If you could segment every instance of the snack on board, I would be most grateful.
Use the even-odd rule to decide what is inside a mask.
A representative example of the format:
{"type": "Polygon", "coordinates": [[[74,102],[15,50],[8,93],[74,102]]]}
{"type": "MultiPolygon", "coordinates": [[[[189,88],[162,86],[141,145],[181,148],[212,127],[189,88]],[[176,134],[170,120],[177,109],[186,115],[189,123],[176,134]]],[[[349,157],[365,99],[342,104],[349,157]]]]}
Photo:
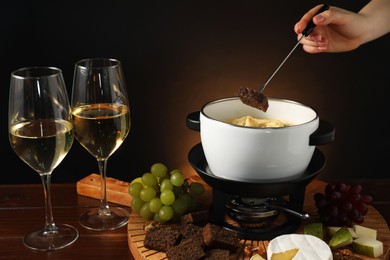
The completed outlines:
{"type": "Polygon", "coordinates": [[[247,88],[241,87],[238,91],[238,97],[239,95],[241,101],[245,104],[266,112],[269,106],[267,97],[262,93],[256,90],[254,90],[247,88]]]}
{"type": "Polygon", "coordinates": [[[271,260],[289,260],[294,259],[294,258],[297,254],[299,250],[298,248],[293,248],[282,252],[277,253],[273,253],[271,256],[271,260]]]}
{"type": "Polygon", "coordinates": [[[267,254],[268,260],[271,260],[273,254],[277,254],[278,257],[280,257],[280,253],[284,253],[288,254],[290,251],[287,250],[299,249],[296,255],[296,259],[307,260],[314,260],[312,259],[321,260],[332,260],[333,258],[332,252],[329,246],[322,240],[316,237],[311,235],[299,234],[288,234],[279,236],[271,240],[268,246],[267,250],[267,254]]]}
{"type": "Polygon", "coordinates": [[[147,231],[144,242],[144,246],[150,249],[153,249],[159,251],[165,251],[171,247],[175,246],[175,245],[179,244],[181,237],[179,230],[172,228],[164,228],[157,226],[155,226],[147,231]]]}
{"type": "Polygon", "coordinates": [[[237,233],[233,231],[225,229],[217,225],[210,223],[209,223],[204,227],[203,228],[203,239],[206,246],[210,248],[215,248],[226,249],[232,252],[235,252],[239,247],[239,238],[237,233]]]}
{"type": "Polygon", "coordinates": [[[185,240],[190,240],[194,243],[198,244],[203,245],[202,229],[203,228],[194,224],[188,224],[186,225],[181,225],[180,232],[182,235],[182,241],[185,240]]]}
{"type": "Polygon", "coordinates": [[[321,222],[326,226],[344,226],[351,227],[355,224],[362,224],[364,221],[364,217],[368,211],[368,206],[372,205],[373,198],[369,195],[363,193],[361,184],[352,184],[350,185],[343,182],[338,182],[336,183],[329,183],[327,184],[323,193],[319,192],[314,194],[315,205],[317,207],[321,222]]]}
{"type": "Polygon", "coordinates": [[[367,236],[361,236],[359,237],[353,241],[352,246],[355,252],[359,253],[360,254],[375,258],[380,256],[383,255],[383,242],[377,240],[371,237],[367,236]]]}
{"type": "MultiPolygon", "coordinates": [[[[240,241],[236,232],[224,229],[217,225],[209,223],[205,224],[203,218],[194,218],[200,221],[196,223],[186,223],[171,225],[162,224],[152,225],[146,232],[144,243],[144,248],[151,249],[166,253],[168,259],[226,259],[226,256],[230,257],[230,254],[235,253],[240,246],[240,241]],[[170,239],[173,241],[166,241],[170,239]]],[[[189,216],[208,216],[208,211],[198,211],[200,212],[189,213],[183,216],[184,219],[193,219],[189,216]]]]}
{"type": "Polygon", "coordinates": [[[336,249],[344,247],[352,244],[353,240],[353,238],[350,232],[347,227],[343,227],[336,231],[336,232],[331,238],[328,244],[331,248],[332,249],[336,249]]]}
{"type": "MultiPolygon", "coordinates": [[[[325,236],[323,240],[327,243],[332,250],[333,254],[335,260],[339,259],[341,260],[360,259],[370,259],[380,257],[384,254],[384,246],[382,241],[377,240],[377,230],[359,225],[356,224],[352,227],[345,227],[347,226],[337,227],[333,226],[329,227],[323,227],[325,236]]],[[[317,227],[321,229],[321,223],[309,223],[304,226],[304,230],[309,229],[306,227],[317,227]]],[[[314,233],[320,232],[318,229],[314,233]]]]}
{"type": "Polygon", "coordinates": [[[179,245],[169,248],[166,252],[167,256],[169,260],[178,260],[189,259],[195,260],[204,258],[206,255],[201,244],[197,243],[192,242],[194,241],[188,240],[183,240],[179,245]]]}
{"type": "Polygon", "coordinates": [[[230,255],[230,251],[229,250],[221,249],[211,249],[207,251],[206,255],[205,260],[224,260],[229,259],[230,255]]]}
{"type": "Polygon", "coordinates": [[[182,216],[181,219],[181,224],[191,224],[189,223],[196,224],[202,224],[206,225],[209,220],[209,210],[200,210],[202,211],[197,211],[188,213],[182,216]]]}
{"type": "Polygon", "coordinates": [[[141,177],[134,178],[129,186],[128,191],[132,198],[131,207],[134,212],[139,213],[142,218],[148,220],[153,220],[162,223],[170,222],[171,223],[178,223],[184,214],[194,211],[197,205],[198,198],[204,193],[205,189],[202,183],[198,182],[191,182],[185,178],[183,174],[179,169],[175,169],[169,172],[167,167],[161,163],[155,163],[150,168],[150,172],[143,173],[141,177]]]}

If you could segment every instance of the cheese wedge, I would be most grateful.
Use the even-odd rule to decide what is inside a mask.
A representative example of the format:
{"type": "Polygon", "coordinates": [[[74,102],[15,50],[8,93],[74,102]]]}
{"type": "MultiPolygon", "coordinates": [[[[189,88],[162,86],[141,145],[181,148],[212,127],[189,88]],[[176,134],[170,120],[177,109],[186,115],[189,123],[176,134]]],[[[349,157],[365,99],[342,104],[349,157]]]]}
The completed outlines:
{"type": "Polygon", "coordinates": [[[310,260],[332,260],[333,258],[331,250],[329,246],[322,240],[312,235],[302,234],[289,234],[285,235],[282,235],[275,238],[270,241],[267,250],[267,260],[273,260],[272,255],[281,253],[286,252],[289,250],[298,249],[294,257],[289,259],[310,260]]]}
{"type": "Polygon", "coordinates": [[[357,237],[366,236],[370,237],[374,239],[377,239],[377,230],[369,228],[359,225],[354,225],[353,227],[357,236],[357,237]]]}
{"type": "Polygon", "coordinates": [[[292,260],[298,252],[300,250],[295,248],[283,252],[277,253],[273,253],[271,256],[271,260],[292,260]]]}
{"type": "Polygon", "coordinates": [[[355,252],[371,257],[376,258],[382,255],[383,253],[383,242],[377,240],[369,236],[368,236],[363,235],[353,241],[352,246],[355,252]]]}

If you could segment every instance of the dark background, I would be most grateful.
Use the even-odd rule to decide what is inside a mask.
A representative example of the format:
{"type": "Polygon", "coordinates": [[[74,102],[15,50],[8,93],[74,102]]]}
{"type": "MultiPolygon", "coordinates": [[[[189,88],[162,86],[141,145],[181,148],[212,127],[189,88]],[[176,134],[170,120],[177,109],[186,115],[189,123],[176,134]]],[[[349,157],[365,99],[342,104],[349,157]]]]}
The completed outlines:
{"type": "MultiPolygon", "coordinates": [[[[296,43],[296,36],[292,28],[305,12],[320,2],[279,0],[267,1],[194,1],[6,1],[0,8],[0,54],[1,61],[0,78],[3,89],[1,96],[1,147],[2,175],[0,183],[33,183],[40,182],[38,175],[19,159],[12,150],[8,140],[7,119],[10,73],[19,67],[45,65],[55,66],[62,69],[70,97],[71,93],[74,63],[81,58],[102,57],[116,58],[122,61],[130,100],[132,121],[131,132],[121,147],[108,161],[108,176],[128,181],[149,170],[150,165],[156,162],[164,162],[170,169],[178,168],[188,175],[195,173],[187,161],[188,151],[200,141],[199,133],[186,128],[186,115],[199,109],[210,100],[235,95],[240,85],[258,89],[268,78],[296,43]]],[[[390,34],[350,52],[333,54],[307,54],[299,46],[263,92],[268,96],[281,97],[301,102],[315,108],[322,119],[332,123],[337,128],[334,142],[319,147],[328,160],[319,177],[326,180],[388,177],[387,164],[389,142],[387,136],[388,130],[384,125],[388,119],[388,98],[384,93],[389,86],[390,34]]],[[[96,160],[75,141],[70,153],[53,173],[53,183],[74,182],[98,170],[96,160]]],[[[327,3],[357,11],[369,1],[330,1],[327,3]]]]}

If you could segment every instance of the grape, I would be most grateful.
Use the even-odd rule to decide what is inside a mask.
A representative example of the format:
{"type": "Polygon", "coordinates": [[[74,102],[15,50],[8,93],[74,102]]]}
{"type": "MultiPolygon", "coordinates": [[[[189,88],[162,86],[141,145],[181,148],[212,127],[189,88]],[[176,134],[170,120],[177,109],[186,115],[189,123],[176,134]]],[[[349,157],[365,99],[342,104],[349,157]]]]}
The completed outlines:
{"type": "Polygon", "coordinates": [[[357,205],[355,204],[359,203],[360,199],[361,199],[361,195],[358,193],[349,193],[348,198],[347,196],[347,200],[353,204],[353,205],[357,205]]]}
{"type": "Polygon", "coordinates": [[[169,190],[165,190],[161,192],[160,196],[161,202],[165,205],[172,205],[175,200],[175,193],[174,195],[173,191],[169,190]]]}
{"type": "Polygon", "coordinates": [[[355,222],[357,220],[360,218],[361,218],[362,214],[355,208],[354,207],[348,215],[348,218],[355,222]]]}
{"type": "Polygon", "coordinates": [[[190,184],[189,189],[190,194],[195,197],[198,197],[204,193],[204,187],[201,183],[197,182],[194,182],[190,184]]]}
{"type": "Polygon", "coordinates": [[[144,219],[156,221],[160,223],[171,222],[180,222],[181,216],[195,209],[197,205],[197,198],[203,194],[205,190],[203,184],[199,182],[191,182],[187,179],[185,179],[182,172],[177,169],[172,170],[169,174],[166,166],[161,163],[155,163],[150,168],[150,172],[146,172],[140,177],[135,178],[130,184],[128,188],[128,192],[132,197],[131,207],[134,212],[139,214],[144,219]]]}
{"type": "Polygon", "coordinates": [[[186,191],[182,189],[184,188],[180,186],[173,186],[173,190],[172,190],[174,193],[176,197],[177,197],[184,193],[186,191]]]}
{"type": "Polygon", "coordinates": [[[339,223],[347,223],[348,219],[348,217],[346,213],[341,212],[337,217],[339,223]]]}
{"type": "Polygon", "coordinates": [[[317,199],[319,200],[315,202],[316,207],[320,209],[321,208],[326,208],[329,204],[328,200],[324,197],[325,198],[317,199]]]}
{"type": "Polygon", "coordinates": [[[187,210],[189,205],[187,205],[186,201],[180,198],[176,199],[172,205],[172,209],[173,207],[174,213],[175,213],[179,215],[183,215],[186,211],[187,210]]]}
{"type": "Polygon", "coordinates": [[[180,170],[174,170],[171,174],[170,179],[173,185],[178,187],[182,186],[184,182],[184,178],[180,170]]]}
{"type": "Polygon", "coordinates": [[[330,192],[328,196],[332,202],[337,203],[340,199],[342,196],[343,195],[339,192],[335,190],[334,190],[330,192]]]}
{"type": "Polygon", "coordinates": [[[335,190],[341,193],[343,193],[347,192],[349,188],[347,184],[346,186],[346,184],[342,182],[338,182],[337,184],[336,182],[335,189],[335,190]]]}
{"type": "Polygon", "coordinates": [[[153,187],[151,186],[156,186],[158,182],[156,176],[151,173],[144,173],[142,176],[142,180],[143,184],[145,184],[146,186],[153,187]]]}
{"type": "Polygon", "coordinates": [[[134,197],[138,197],[140,196],[140,192],[143,188],[143,184],[138,182],[135,182],[129,185],[129,191],[128,191],[131,196],[134,197]]]}
{"type": "Polygon", "coordinates": [[[142,218],[150,220],[151,219],[153,219],[154,213],[150,210],[148,201],[147,203],[144,203],[144,204],[141,208],[139,213],[142,218]]]}
{"type": "Polygon", "coordinates": [[[166,222],[167,221],[163,220],[160,218],[158,213],[156,213],[155,215],[154,213],[153,220],[160,223],[161,223],[161,224],[166,222]]]}
{"type": "Polygon", "coordinates": [[[172,192],[173,188],[173,185],[170,180],[171,179],[164,179],[160,185],[160,190],[162,191],[167,190],[171,190],[172,192]]]}
{"type": "Polygon", "coordinates": [[[192,203],[192,199],[193,199],[191,195],[187,193],[183,193],[185,194],[181,194],[179,197],[179,199],[183,200],[185,203],[187,207],[191,207],[190,206],[192,203]]]}
{"type": "Polygon", "coordinates": [[[148,202],[154,198],[156,197],[156,192],[154,188],[152,187],[147,187],[143,188],[140,192],[140,197],[144,202],[148,202]]]}
{"type": "Polygon", "coordinates": [[[348,202],[349,201],[344,201],[340,206],[342,214],[343,213],[349,213],[353,208],[353,207],[352,203],[348,202]]]}
{"type": "Polygon", "coordinates": [[[163,205],[160,199],[160,198],[155,197],[154,199],[153,197],[153,199],[149,201],[149,208],[153,213],[157,213],[161,208],[163,205]]]}
{"type": "Polygon", "coordinates": [[[339,213],[338,208],[338,206],[333,204],[334,205],[330,205],[328,209],[329,210],[329,214],[332,218],[336,218],[337,217],[339,213]]]}
{"type": "Polygon", "coordinates": [[[360,224],[364,222],[364,218],[363,215],[361,215],[356,219],[353,221],[357,224],[360,224]]]}
{"type": "Polygon", "coordinates": [[[173,217],[174,213],[174,212],[171,206],[165,205],[159,210],[158,214],[160,219],[161,218],[164,221],[168,221],[173,217]]]}
{"type": "Polygon", "coordinates": [[[366,215],[368,211],[368,205],[364,203],[361,202],[357,204],[356,207],[359,212],[363,215],[366,215]]]}
{"type": "Polygon", "coordinates": [[[354,193],[358,194],[361,193],[362,189],[362,186],[359,184],[355,184],[351,186],[349,190],[349,193],[354,193]]]}
{"type": "Polygon", "coordinates": [[[321,222],[326,225],[331,226],[346,226],[351,227],[355,224],[360,224],[364,222],[364,216],[366,215],[373,200],[371,196],[366,194],[362,194],[362,186],[359,184],[350,185],[343,182],[339,182],[335,183],[330,183],[325,186],[324,193],[318,192],[313,196],[321,222]]]}
{"type": "Polygon", "coordinates": [[[141,209],[145,202],[140,198],[138,197],[136,197],[132,199],[131,206],[132,210],[136,212],[137,213],[139,213],[141,209]]]}
{"type": "Polygon", "coordinates": [[[142,185],[143,181],[142,183],[142,177],[138,177],[134,179],[133,179],[130,184],[132,184],[136,182],[141,183],[142,185]]]}
{"type": "Polygon", "coordinates": [[[158,177],[158,184],[162,185],[161,184],[165,181],[164,180],[168,179],[169,181],[169,176],[167,175],[165,175],[161,177],[158,177]]]}
{"type": "Polygon", "coordinates": [[[363,194],[365,195],[362,195],[360,200],[361,202],[366,204],[367,205],[371,205],[373,198],[369,195],[363,194]]]}
{"type": "Polygon", "coordinates": [[[168,172],[168,169],[164,164],[160,163],[156,163],[152,165],[150,169],[151,173],[157,177],[161,177],[159,178],[166,176],[168,172]]]}

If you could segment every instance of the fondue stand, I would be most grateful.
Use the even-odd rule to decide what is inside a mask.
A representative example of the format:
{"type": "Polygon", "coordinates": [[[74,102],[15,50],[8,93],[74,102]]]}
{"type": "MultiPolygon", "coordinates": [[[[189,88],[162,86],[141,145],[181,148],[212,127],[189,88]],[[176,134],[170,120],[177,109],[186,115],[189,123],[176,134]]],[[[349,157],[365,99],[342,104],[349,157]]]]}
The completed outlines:
{"type": "Polygon", "coordinates": [[[188,159],[191,165],[199,175],[212,189],[212,203],[210,211],[212,222],[228,229],[236,231],[241,239],[254,240],[270,240],[280,235],[294,232],[300,227],[302,219],[309,217],[303,213],[302,214],[305,195],[306,186],[314,179],[325,166],[325,158],[322,152],[316,148],[312,158],[308,167],[304,174],[298,178],[287,180],[289,181],[272,181],[244,182],[226,179],[216,176],[210,171],[203,151],[202,144],[200,143],[192,148],[188,155],[188,159]]]}

